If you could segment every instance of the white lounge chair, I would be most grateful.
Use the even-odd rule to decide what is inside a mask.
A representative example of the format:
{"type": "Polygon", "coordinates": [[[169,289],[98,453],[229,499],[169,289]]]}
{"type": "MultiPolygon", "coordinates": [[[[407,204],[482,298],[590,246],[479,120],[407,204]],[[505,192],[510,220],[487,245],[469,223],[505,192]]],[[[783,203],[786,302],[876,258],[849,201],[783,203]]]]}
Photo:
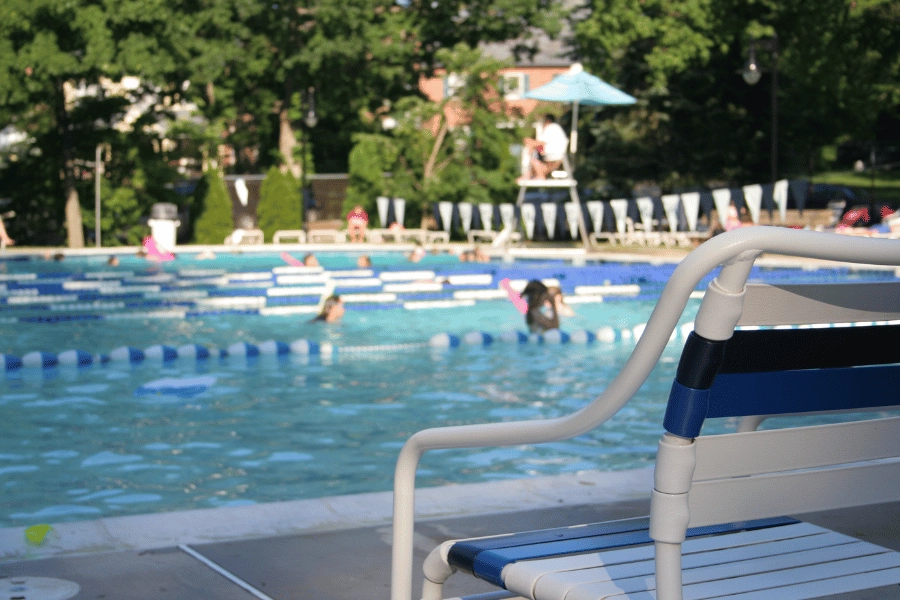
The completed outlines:
{"type": "Polygon", "coordinates": [[[226,237],[223,243],[226,245],[249,245],[264,244],[264,234],[262,230],[256,229],[236,229],[230,235],[226,237]]]}
{"type": "Polygon", "coordinates": [[[658,451],[650,518],[462,541],[449,541],[436,548],[425,561],[424,600],[441,599],[443,582],[456,570],[468,571],[507,590],[481,598],[519,597],[544,600],[615,598],[678,600],[685,598],[808,598],[900,583],[900,553],[781,516],[900,500],[900,416],[758,432],[754,430],[765,415],[899,409],[900,365],[900,282],[813,285],[746,285],[754,261],[762,252],[870,264],[900,266],[900,243],[757,226],[720,235],[694,251],[676,267],[628,363],[599,397],[577,413],[555,419],[429,429],[413,435],[400,453],[395,476],[392,600],[411,599],[415,467],[423,453],[430,449],[517,445],[557,441],[586,433],[616,414],[640,388],[658,361],[695,287],[712,269],[725,265],[706,291],[693,331],[687,340],[671,392],[658,451]],[[700,435],[705,418],[742,418],[736,434],[700,435]],[[791,328],[787,326],[855,322],[866,326],[791,328]]]}
{"type": "Polygon", "coordinates": [[[305,230],[277,230],[273,236],[273,244],[280,244],[285,243],[286,240],[294,239],[297,243],[302,244],[306,243],[307,238],[305,230]]]}

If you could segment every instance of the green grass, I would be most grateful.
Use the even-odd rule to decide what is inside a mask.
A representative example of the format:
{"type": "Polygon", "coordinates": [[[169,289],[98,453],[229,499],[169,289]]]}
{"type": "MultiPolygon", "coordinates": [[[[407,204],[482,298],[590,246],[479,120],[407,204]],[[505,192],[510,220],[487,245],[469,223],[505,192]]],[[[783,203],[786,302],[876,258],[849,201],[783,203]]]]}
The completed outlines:
{"type": "MultiPolygon", "coordinates": [[[[873,181],[871,173],[857,173],[853,171],[834,171],[815,174],[811,179],[812,183],[832,184],[841,185],[860,189],[870,196],[873,192],[873,181]]],[[[874,194],[877,201],[887,201],[896,206],[900,203],[900,172],[894,171],[875,171],[874,194]]]]}

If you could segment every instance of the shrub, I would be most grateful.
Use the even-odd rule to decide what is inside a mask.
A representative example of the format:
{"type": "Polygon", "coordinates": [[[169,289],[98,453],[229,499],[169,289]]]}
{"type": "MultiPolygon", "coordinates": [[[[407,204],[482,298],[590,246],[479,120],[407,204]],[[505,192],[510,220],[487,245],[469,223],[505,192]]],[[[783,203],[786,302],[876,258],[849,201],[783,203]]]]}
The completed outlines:
{"type": "Polygon", "coordinates": [[[224,239],[232,233],[234,229],[232,214],[232,203],[221,175],[218,171],[214,170],[204,174],[202,185],[198,185],[197,192],[197,198],[203,198],[199,203],[202,207],[202,212],[196,223],[194,232],[196,243],[205,244],[222,244],[224,239]]]}
{"type": "Polygon", "coordinates": [[[268,172],[260,190],[260,197],[257,209],[257,217],[258,227],[264,232],[266,240],[271,240],[275,232],[279,230],[294,230],[301,229],[303,225],[303,204],[299,181],[290,173],[282,173],[277,167],[272,167],[268,172]]]}

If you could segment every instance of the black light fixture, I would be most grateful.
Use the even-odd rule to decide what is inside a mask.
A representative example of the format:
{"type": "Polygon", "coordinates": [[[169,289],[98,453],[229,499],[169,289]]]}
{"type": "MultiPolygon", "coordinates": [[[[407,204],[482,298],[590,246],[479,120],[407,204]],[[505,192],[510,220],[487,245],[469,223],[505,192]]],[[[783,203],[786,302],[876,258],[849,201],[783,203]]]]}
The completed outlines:
{"type": "Polygon", "coordinates": [[[747,62],[740,73],[747,84],[754,85],[760,81],[762,74],[762,70],[757,60],[757,48],[771,52],[772,60],[771,71],[772,75],[771,98],[772,112],[771,135],[771,179],[772,183],[776,182],[778,169],[778,106],[777,102],[778,80],[778,67],[779,47],[777,35],[773,33],[772,37],[751,40],[749,50],[747,62]]]}

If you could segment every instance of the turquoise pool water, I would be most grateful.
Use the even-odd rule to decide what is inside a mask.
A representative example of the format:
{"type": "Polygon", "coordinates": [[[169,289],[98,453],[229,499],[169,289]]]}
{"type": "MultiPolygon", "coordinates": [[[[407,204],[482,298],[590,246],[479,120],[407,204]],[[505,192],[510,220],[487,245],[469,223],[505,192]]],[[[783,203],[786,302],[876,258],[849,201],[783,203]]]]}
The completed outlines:
{"type": "MultiPolygon", "coordinates": [[[[390,490],[396,454],[409,435],[428,426],[553,417],[575,411],[601,392],[628,357],[633,345],[622,341],[612,344],[551,346],[502,344],[441,350],[424,347],[319,357],[294,355],[105,365],[85,368],[22,369],[8,373],[0,386],[0,409],[5,417],[0,428],[0,526],[6,526],[390,490]]],[[[506,300],[440,309],[406,310],[397,306],[353,306],[339,325],[309,324],[309,315],[198,314],[190,318],[134,318],[126,320],[39,322],[8,320],[1,323],[3,352],[21,354],[29,350],[83,348],[101,354],[117,346],[197,343],[220,348],[232,342],[308,339],[340,347],[423,342],[436,333],[522,329],[521,317],[506,300]]],[[[634,400],[608,424],[574,440],[541,446],[432,452],[423,459],[419,482],[425,486],[555,474],[586,469],[626,469],[650,465],[661,429],[664,406],[680,350],[678,341],[671,343],[653,373],[634,400]]],[[[659,267],[660,282],[646,265],[626,269],[643,288],[639,297],[573,305],[578,315],[564,322],[564,329],[629,328],[647,321],[660,285],[672,267],[659,267]]],[[[829,280],[853,277],[886,278],[894,274],[759,270],[756,279],[829,280]]],[[[601,265],[585,267],[585,277],[605,281],[610,274],[601,265]]],[[[699,302],[692,299],[683,321],[691,321],[699,302]]],[[[9,271],[29,272],[23,264],[9,264],[9,271]]],[[[715,422],[712,429],[727,430],[733,423],[715,422]]]]}

